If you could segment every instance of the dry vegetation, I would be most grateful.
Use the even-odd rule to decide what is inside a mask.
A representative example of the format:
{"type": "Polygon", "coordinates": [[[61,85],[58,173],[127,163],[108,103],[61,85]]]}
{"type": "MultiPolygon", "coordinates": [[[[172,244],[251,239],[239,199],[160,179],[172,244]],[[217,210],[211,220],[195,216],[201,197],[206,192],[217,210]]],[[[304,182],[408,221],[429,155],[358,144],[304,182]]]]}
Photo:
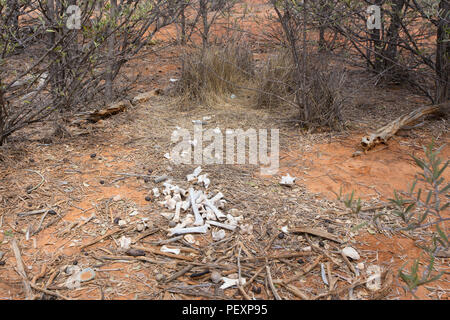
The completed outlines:
{"type": "MultiPolygon", "coordinates": [[[[0,299],[223,299],[297,299],[306,300],[449,299],[448,183],[449,179],[448,82],[448,32],[449,1],[439,1],[438,7],[429,7],[427,1],[394,1],[383,5],[386,27],[379,31],[366,29],[366,6],[359,1],[310,1],[306,11],[295,1],[155,1],[155,6],[146,6],[147,1],[87,3],[82,12],[82,21],[90,26],[77,33],[62,27],[48,4],[56,2],[0,0],[0,202],[0,299]],[[174,147],[172,133],[183,128],[193,133],[193,121],[201,122],[204,129],[279,129],[280,171],[274,176],[261,175],[259,166],[247,164],[201,164],[211,185],[186,180],[198,165],[173,163],[167,155],[174,147]],[[237,221],[232,231],[213,224],[205,234],[171,235],[175,209],[167,201],[192,201],[179,190],[195,189],[209,199],[221,192],[226,202],[213,202],[227,217],[226,224],[237,221]],[[365,152],[359,148],[362,136],[432,103],[442,110],[403,127],[385,143],[365,152]],[[223,290],[221,277],[247,281],[223,290]],[[291,187],[280,186],[280,178],[288,173],[297,179],[291,187]],[[342,253],[347,246],[355,249],[359,256],[352,259],[342,253]],[[47,18],[26,20],[29,9],[47,18]],[[163,251],[164,246],[181,251],[176,253],[163,251]],[[20,63],[32,58],[36,65],[20,63]],[[416,176],[423,178],[410,189],[416,176]],[[13,3],[21,5],[11,12],[13,3]]],[[[199,195],[200,208],[210,220],[209,205],[199,195]]],[[[181,209],[181,220],[196,211],[181,209]]]]}

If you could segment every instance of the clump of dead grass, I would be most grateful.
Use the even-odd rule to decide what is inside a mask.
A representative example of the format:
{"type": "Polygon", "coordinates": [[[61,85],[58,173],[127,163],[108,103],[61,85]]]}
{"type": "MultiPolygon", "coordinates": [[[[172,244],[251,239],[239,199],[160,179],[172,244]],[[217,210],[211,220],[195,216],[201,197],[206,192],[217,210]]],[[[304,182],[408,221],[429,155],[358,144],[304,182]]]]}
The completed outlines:
{"type": "Polygon", "coordinates": [[[209,105],[216,102],[220,99],[228,96],[235,91],[237,86],[246,82],[254,73],[254,64],[252,52],[245,46],[241,44],[232,44],[224,47],[214,46],[201,50],[185,54],[182,59],[182,72],[181,77],[174,88],[173,93],[180,99],[179,104],[182,108],[194,103],[205,104],[209,105]]]}
{"type": "Polygon", "coordinates": [[[297,108],[299,112],[299,122],[310,128],[323,127],[329,127],[333,129],[341,129],[343,120],[342,113],[347,98],[344,93],[346,74],[345,70],[338,66],[330,66],[326,56],[319,55],[307,55],[307,66],[302,66],[299,77],[291,53],[285,49],[277,49],[266,61],[257,72],[255,77],[257,92],[254,100],[257,108],[274,108],[278,109],[297,108]],[[306,107],[310,112],[306,119],[303,112],[306,107]],[[306,72],[306,81],[300,80],[306,72]]]}

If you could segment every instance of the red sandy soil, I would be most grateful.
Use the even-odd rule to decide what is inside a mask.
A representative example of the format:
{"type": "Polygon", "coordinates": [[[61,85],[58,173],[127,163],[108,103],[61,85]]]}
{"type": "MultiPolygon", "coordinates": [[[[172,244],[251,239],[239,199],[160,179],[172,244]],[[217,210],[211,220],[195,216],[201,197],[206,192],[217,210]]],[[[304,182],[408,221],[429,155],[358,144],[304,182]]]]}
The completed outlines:
{"type": "MultiPolygon", "coordinates": [[[[355,131],[350,137],[329,143],[316,144],[311,152],[305,153],[293,148],[281,154],[281,173],[287,172],[298,178],[297,183],[304,185],[309,192],[318,193],[324,198],[335,199],[341,185],[343,194],[355,191],[355,196],[363,199],[376,198],[385,201],[392,196],[394,190],[406,190],[417,172],[416,168],[410,154],[423,155],[421,144],[415,141],[405,143],[401,137],[394,137],[387,146],[382,146],[360,157],[351,157],[363,133],[355,131]]],[[[81,202],[73,202],[77,205],[64,216],[64,221],[70,222],[89,217],[92,204],[120,194],[144,209],[147,204],[143,196],[142,181],[133,179],[126,184],[122,184],[118,187],[98,184],[98,177],[108,176],[114,172],[131,172],[135,165],[133,159],[126,156],[133,154],[133,148],[125,148],[119,133],[111,142],[111,146],[98,150],[95,145],[80,147],[70,151],[70,161],[78,165],[83,173],[72,177],[62,172],[52,174],[54,178],[81,183],[88,183],[91,187],[81,202]],[[89,156],[95,150],[105,161],[92,161],[89,156]],[[111,167],[104,165],[111,159],[115,160],[111,167]]],[[[357,238],[357,250],[371,250],[379,253],[372,259],[381,265],[390,265],[395,271],[405,263],[405,255],[409,262],[418,257],[421,252],[412,239],[399,235],[389,237],[361,232],[357,238]]],[[[59,231],[55,225],[36,235],[36,244],[31,241],[20,241],[27,265],[35,257],[44,256],[50,260],[58,259],[58,255],[73,256],[80,254],[79,246],[68,246],[72,238],[62,239],[57,236],[59,231]]],[[[175,49],[164,53],[164,57],[151,57],[140,63],[145,66],[138,70],[131,67],[132,72],[141,72],[147,82],[137,88],[147,92],[150,88],[167,86],[169,77],[177,76],[180,66],[172,60],[180,54],[175,49]]],[[[120,299],[136,299],[134,292],[157,284],[152,271],[143,269],[134,271],[132,265],[120,263],[108,264],[107,269],[118,269],[103,273],[98,271],[98,279],[122,279],[128,274],[136,291],[119,295],[108,291],[109,298],[120,299]],[[136,273],[141,273],[152,279],[147,283],[139,280],[136,273]]],[[[14,255],[8,255],[5,268],[0,266],[0,299],[9,298],[20,299],[24,297],[21,283],[12,267],[15,263],[14,255]]],[[[78,291],[74,298],[89,299],[101,299],[104,293],[101,286],[84,288],[78,291]]],[[[448,300],[449,280],[448,271],[438,282],[429,285],[442,287],[446,293],[438,298],[448,300]]],[[[434,298],[426,288],[422,287],[415,293],[419,298],[426,299],[434,298]]],[[[41,151],[33,157],[45,159],[52,151],[51,147],[45,153],[41,151]]],[[[445,159],[449,159],[450,147],[446,146],[441,155],[445,159]]],[[[399,296],[403,299],[412,299],[412,295],[401,290],[399,296]]],[[[396,276],[393,286],[398,289],[403,284],[396,276]]],[[[35,267],[28,271],[32,274],[38,274],[40,270],[35,267]]],[[[450,170],[447,170],[444,176],[447,182],[450,177],[450,170]]],[[[0,232],[0,243],[5,240],[4,234],[0,232]]],[[[246,1],[259,5],[261,1],[246,1]]],[[[55,203],[66,199],[54,199],[55,203]]],[[[189,279],[184,279],[184,283],[190,283],[189,279]]],[[[83,264],[83,257],[77,262],[83,264]]],[[[161,298],[170,299],[167,295],[161,298]]],[[[3,249],[10,248],[6,244],[3,249]]],[[[169,30],[173,35],[175,30],[169,30]]]]}

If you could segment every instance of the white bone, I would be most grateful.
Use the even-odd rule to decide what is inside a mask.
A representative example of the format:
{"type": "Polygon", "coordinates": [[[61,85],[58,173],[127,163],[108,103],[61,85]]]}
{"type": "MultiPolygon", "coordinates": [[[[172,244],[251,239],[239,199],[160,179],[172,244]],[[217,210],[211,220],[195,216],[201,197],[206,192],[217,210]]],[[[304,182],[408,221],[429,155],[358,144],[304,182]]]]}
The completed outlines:
{"type": "Polygon", "coordinates": [[[172,198],[171,198],[165,201],[165,207],[169,209],[170,210],[171,210],[175,209],[177,201],[176,201],[172,198]]]}
{"type": "Polygon", "coordinates": [[[209,199],[212,203],[214,203],[219,200],[223,198],[224,195],[220,192],[218,192],[215,196],[209,199]]]}
{"type": "Polygon", "coordinates": [[[201,191],[197,191],[196,203],[199,204],[203,203],[207,198],[205,194],[201,191]]]}
{"type": "Polygon", "coordinates": [[[224,209],[225,205],[225,204],[227,201],[222,199],[222,200],[217,201],[214,203],[213,203],[216,207],[220,209],[224,209]]]}
{"type": "Polygon", "coordinates": [[[190,235],[192,234],[188,234],[184,236],[184,240],[191,244],[194,244],[195,242],[195,240],[194,236],[190,235]]]}
{"type": "Polygon", "coordinates": [[[166,246],[162,246],[160,250],[162,252],[172,253],[176,255],[180,254],[180,249],[174,248],[170,248],[166,246]]]}
{"type": "Polygon", "coordinates": [[[249,224],[244,224],[246,225],[241,225],[240,227],[241,233],[246,234],[251,234],[253,230],[253,225],[249,224]]]}
{"type": "Polygon", "coordinates": [[[177,202],[181,202],[182,199],[180,194],[179,193],[175,193],[173,197],[171,198],[177,202]]]}
{"type": "Polygon", "coordinates": [[[190,205],[190,201],[188,200],[184,201],[183,201],[181,206],[181,210],[182,208],[184,212],[185,211],[189,209],[190,205]]]}
{"type": "Polygon", "coordinates": [[[159,189],[155,187],[155,188],[152,189],[153,193],[155,197],[159,197],[160,195],[159,189]]]}
{"type": "Polygon", "coordinates": [[[217,220],[222,221],[226,220],[227,216],[224,214],[217,208],[207,199],[205,199],[205,205],[211,209],[213,211],[217,218],[217,220]]]}
{"type": "Polygon", "coordinates": [[[176,203],[175,214],[173,220],[175,222],[179,222],[180,220],[180,211],[182,203],[181,201],[180,201],[176,203]]]}
{"type": "Polygon", "coordinates": [[[181,234],[196,233],[206,233],[208,229],[209,225],[207,224],[203,224],[205,225],[195,227],[183,228],[179,228],[169,229],[169,236],[181,234]]]}
{"type": "Polygon", "coordinates": [[[195,180],[201,172],[202,170],[200,166],[196,168],[192,174],[187,175],[187,181],[189,182],[195,180]]]}
{"type": "Polygon", "coordinates": [[[218,241],[224,239],[226,235],[225,231],[222,229],[216,232],[212,231],[212,238],[214,241],[218,241]]]}
{"type": "Polygon", "coordinates": [[[187,190],[183,189],[184,188],[179,188],[179,193],[184,197],[188,196],[187,195],[187,190]]]}
{"type": "Polygon", "coordinates": [[[205,188],[209,188],[208,187],[210,183],[210,179],[208,177],[207,179],[207,174],[205,174],[198,176],[198,178],[197,183],[199,184],[203,184],[205,188]]]}
{"type": "Polygon", "coordinates": [[[194,224],[196,226],[203,225],[204,222],[198,210],[197,204],[195,202],[196,196],[195,192],[193,188],[190,188],[189,191],[191,202],[192,207],[194,212],[195,219],[194,224]]]}
{"type": "Polygon", "coordinates": [[[192,224],[194,222],[194,218],[192,214],[187,214],[185,218],[181,221],[181,223],[177,225],[174,229],[177,228],[183,228],[187,226],[188,225],[192,224]]]}
{"type": "Polygon", "coordinates": [[[120,245],[121,248],[127,250],[125,249],[129,249],[131,244],[131,239],[127,237],[123,236],[122,236],[119,241],[120,245]]]}
{"type": "Polygon", "coordinates": [[[161,213],[162,216],[169,220],[170,220],[174,217],[174,213],[170,212],[165,212],[161,213]]]}
{"type": "Polygon", "coordinates": [[[237,217],[232,216],[231,214],[227,214],[226,217],[227,218],[227,222],[231,225],[236,225],[241,221],[243,220],[243,216],[242,215],[237,217]]]}
{"type": "Polygon", "coordinates": [[[295,177],[291,177],[288,172],[287,175],[282,177],[281,181],[280,182],[281,185],[290,186],[292,186],[294,183],[296,179],[295,177]]]}
{"type": "Polygon", "coordinates": [[[231,225],[218,222],[210,220],[206,220],[207,224],[213,225],[219,227],[229,230],[234,231],[236,229],[236,225],[231,225]]]}
{"type": "MultiPolygon", "coordinates": [[[[224,284],[219,288],[224,290],[228,288],[239,284],[239,283],[239,279],[231,279],[226,277],[222,277],[222,281],[224,281],[224,284]]],[[[240,284],[243,285],[246,283],[246,279],[242,278],[241,277],[241,282],[240,284]]]]}
{"type": "Polygon", "coordinates": [[[202,170],[201,166],[200,166],[196,168],[195,168],[193,172],[193,175],[197,176],[196,177],[200,174],[202,170]]]}
{"type": "Polygon", "coordinates": [[[207,220],[217,220],[217,218],[213,211],[208,207],[206,209],[206,213],[204,215],[207,220]]]}

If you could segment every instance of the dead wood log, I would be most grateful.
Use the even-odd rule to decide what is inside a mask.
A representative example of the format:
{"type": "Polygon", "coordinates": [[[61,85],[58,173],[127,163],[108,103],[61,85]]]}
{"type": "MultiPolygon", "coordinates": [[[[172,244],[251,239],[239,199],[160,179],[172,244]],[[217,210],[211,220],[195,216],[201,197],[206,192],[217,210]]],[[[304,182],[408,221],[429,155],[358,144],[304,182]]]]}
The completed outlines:
{"type": "Polygon", "coordinates": [[[101,120],[117,114],[123,112],[132,106],[130,101],[126,100],[123,100],[118,102],[114,103],[103,109],[90,112],[79,113],[75,115],[79,119],[70,120],[71,124],[78,124],[86,122],[93,122],[95,123],[101,120]]]}
{"type": "Polygon", "coordinates": [[[131,103],[127,100],[123,100],[108,107],[104,109],[93,112],[88,115],[88,120],[92,121],[93,122],[97,122],[102,119],[104,119],[124,111],[128,108],[131,107],[131,103]]]}
{"type": "Polygon", "coordinates": [[[375,132],[363,137],[361,141],[361,146],[364,151],[367,151],[373,148],[378,144],[385,143],[402,128],[413,125],[422,117],[429,114],[442,113],[447,113],[450,105],[448,102],[444,103],[444,104],[428,106],[413,110],[413,111],[399,117],[393,121],[375,131],[375,132]]]}

